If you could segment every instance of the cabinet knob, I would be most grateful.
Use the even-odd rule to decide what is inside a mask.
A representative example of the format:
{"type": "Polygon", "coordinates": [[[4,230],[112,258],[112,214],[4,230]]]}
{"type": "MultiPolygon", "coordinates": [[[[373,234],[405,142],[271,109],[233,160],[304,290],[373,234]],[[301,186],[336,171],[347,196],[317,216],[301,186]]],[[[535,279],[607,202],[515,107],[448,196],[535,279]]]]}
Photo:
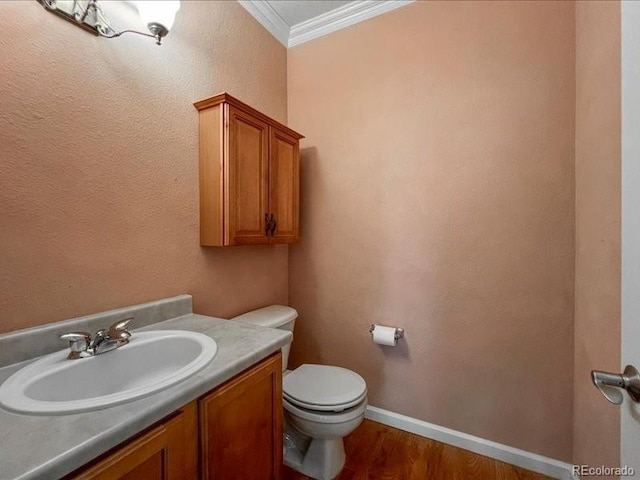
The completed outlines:
{"type": "Polygon", "coordinates": [[[271,235],[272,237],[275,233],[277,229],[277,221],[274,215],[272,213],[271,216],[271,225],[272,223],[271,231],[271,235]]]}

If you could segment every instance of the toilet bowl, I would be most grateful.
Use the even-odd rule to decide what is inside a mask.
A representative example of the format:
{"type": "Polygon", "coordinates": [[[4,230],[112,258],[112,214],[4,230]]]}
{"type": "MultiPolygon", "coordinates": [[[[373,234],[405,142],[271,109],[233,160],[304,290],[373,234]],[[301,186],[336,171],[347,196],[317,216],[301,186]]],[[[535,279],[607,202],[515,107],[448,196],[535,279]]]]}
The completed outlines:
{"type": "MultiPolygon", "coordinates": [[[[284,463],[291,468],[312,478],[319,480],[331,480],[339,475],[346,460],[343,438],[357,428],[363,420],[367,402],[367,390],[365,380],[355,372],[341,367],[309,364],[304,364],[292,371],[286,370],[290,344],[282,348],[284,377],[283,384],[283,403],[285,424],[284,439],[284,463]]],[[[289,307],[273,305],[233,318],[232,320],[292,331],[297,314],[295,310],[289,307]]]]}

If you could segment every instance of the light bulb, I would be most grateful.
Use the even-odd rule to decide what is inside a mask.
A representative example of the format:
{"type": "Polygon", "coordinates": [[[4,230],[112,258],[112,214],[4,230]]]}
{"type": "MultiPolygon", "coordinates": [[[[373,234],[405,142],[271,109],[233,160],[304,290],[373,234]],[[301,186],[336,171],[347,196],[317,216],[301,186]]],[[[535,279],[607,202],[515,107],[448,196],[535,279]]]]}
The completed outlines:
{"type": "Polygon", "coordinates": [[[144,0],[140,0],[134,2],[143,21],[154,35],[159,35],[163,38],[172,27],[175,19],[176,14],[180,8],[180,0],[164,0],[158,1],[144,0]]]}

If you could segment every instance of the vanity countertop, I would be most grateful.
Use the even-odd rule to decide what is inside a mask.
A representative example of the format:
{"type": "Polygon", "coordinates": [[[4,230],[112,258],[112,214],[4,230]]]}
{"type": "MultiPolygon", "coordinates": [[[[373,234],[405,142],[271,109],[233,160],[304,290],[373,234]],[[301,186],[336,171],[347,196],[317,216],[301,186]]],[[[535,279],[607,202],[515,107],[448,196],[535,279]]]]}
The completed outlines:
{"type": "MultiPolygon", "coordinates": [[[[195,314],[188,314],[144,327],[138,330],[188,330],[203,333],[216,340],[218,347],[217,355],[209,365],[191,377],[171,387],[144,398],[106,409],[76,414],[52,416],[35,416],[12,413],[0,408],[0,480],[52,480],[62,477],[155,423],[278,350],[292,339],[292,334],[286,331],[260,327],[243,323],[195,314]]],[[[0,384],[16,371],[30,362],[23,362],[0,368],[0,384]]],[[[107,372],[111,375],[126,375],[126,372],[107,372]]]]}

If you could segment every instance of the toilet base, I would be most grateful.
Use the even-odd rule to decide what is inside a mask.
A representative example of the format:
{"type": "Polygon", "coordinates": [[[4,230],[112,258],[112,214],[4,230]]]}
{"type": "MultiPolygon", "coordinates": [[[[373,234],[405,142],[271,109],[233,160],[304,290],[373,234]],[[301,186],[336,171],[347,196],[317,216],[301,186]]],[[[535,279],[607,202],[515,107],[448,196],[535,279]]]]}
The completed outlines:
{"type": "Polygon", "coordinates": [[[346,458],[343,438],[325,439],[311,439],[293,427],[288,425],[285,432],[285,444],[284,461],[285,465],[305,475],[317,480],[332,480],[338,476],[344,466],[346,458]]]}

